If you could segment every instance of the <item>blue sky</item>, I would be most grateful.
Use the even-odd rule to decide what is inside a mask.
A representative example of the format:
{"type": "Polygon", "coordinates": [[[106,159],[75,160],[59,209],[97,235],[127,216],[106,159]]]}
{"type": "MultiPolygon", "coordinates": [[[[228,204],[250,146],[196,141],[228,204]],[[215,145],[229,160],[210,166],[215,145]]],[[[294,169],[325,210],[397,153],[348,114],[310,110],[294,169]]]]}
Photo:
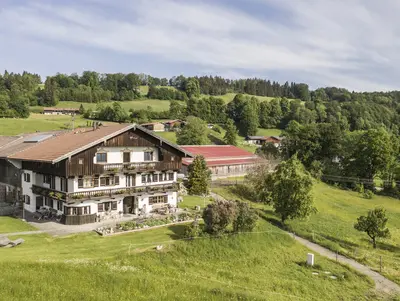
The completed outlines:
{"type": "Polygon", "coordinates": [[[161,77],[169,77],[180,74],[188,76],[210,74],[232,78],[251,77],[260,77],[283,82],[287,81],[306,82],[313,88],[324,86],[338,86],[350,89],[367,91],[400,89],[398,81],[400,66],[400,23],[397,19],[400,11],[400,0],[385,0],[384,5],[375,0],[119,0],[0,0],[0,69],[17,72],[25,70],[38,73],[44,77],[58,72],[69,73],[90,70],[101,72],[128,72],[145,73],[161,77]]]}

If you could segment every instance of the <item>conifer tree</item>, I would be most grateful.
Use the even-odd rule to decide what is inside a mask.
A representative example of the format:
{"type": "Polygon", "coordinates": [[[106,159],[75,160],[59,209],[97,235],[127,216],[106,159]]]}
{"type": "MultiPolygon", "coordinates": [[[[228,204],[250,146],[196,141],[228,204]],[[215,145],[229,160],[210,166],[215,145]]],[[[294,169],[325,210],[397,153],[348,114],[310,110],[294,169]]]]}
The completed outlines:
{"type": "Polygon", "coordinates": [[[197,195],[208,194],[209,190],[209,186],[211,178],[211,171],[207,167],[206,161],[205,161],[204,157],[200,155],[195,157],[194,161],[189,165],[188,170],[188,182],[189,194],[193,195],[197,195]]]}

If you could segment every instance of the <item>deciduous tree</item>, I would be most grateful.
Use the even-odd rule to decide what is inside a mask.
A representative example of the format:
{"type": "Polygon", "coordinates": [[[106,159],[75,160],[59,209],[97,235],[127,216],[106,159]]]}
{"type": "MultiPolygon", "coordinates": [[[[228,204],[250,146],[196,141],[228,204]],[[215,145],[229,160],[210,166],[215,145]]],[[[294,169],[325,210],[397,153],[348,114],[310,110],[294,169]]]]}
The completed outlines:
{"type": "Polygon", "coordinates": [[[379,207],[369,211],[367,216],[361,216],[357,219],[357,223],[355,223],[354,228],[359,231],[364,232],[371,238],[374,249],[377,247],[376,238],[390,238],[390,231],[386,226],[388,219],[386,216],[386,212],[384,208],[379,207]]]}

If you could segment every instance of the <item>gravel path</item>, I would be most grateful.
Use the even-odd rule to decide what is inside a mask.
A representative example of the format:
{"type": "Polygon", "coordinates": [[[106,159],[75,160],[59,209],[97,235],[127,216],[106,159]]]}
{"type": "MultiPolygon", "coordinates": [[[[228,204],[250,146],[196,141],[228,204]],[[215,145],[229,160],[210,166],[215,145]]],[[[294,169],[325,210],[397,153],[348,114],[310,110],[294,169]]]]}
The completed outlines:
{"type": "Polygon", "coordinates": [[[44,233],[46,231],[42,231],[38,230],[40,231],[29,231],[21,232],[5,233],[0,233],[0,237],[5,236],[12,236],[27,235],[31,235],[44,233]]]}
{"type": "MultiPolygon", "coordinates": [[[[369,267],[361,264],[354,260],[343,256],[339,254],[337,258],[339,263],[345,264],[351,267],[361,273],[366,275],[370,277],[374,280],[376,290],[390,294],[400,294],[400,286],[378,273],[374,271],[369,267]]],[[[297,241],[311,250],[318,253],[323,256],[336,261],[336,253],[335,253],[328,249],[305,239],[292,234],[288,233],[297,241]]]]}
{"type": "MultiPolygon", "coordinates": [[[[339,263],[348,265],[357,271],[368,276],[374,280],[376,290],[382,292],[389,294],[400,294],[400,286],[378,273],[374,271],[369,267],[365,265],[361,264],[354,260],[343,256],[338,254],[337,259],[339,263]]],[[[313,251],[323,256],[336,261],[336,253],[324,247],[307,240],[291,233],[287,232],[286,233],[292,236],[295,240],[308,248],[313,251]]],[[[219,199],[224,199],[223,197],[215,193],[211,193],[212,197],[219,199]]]]}

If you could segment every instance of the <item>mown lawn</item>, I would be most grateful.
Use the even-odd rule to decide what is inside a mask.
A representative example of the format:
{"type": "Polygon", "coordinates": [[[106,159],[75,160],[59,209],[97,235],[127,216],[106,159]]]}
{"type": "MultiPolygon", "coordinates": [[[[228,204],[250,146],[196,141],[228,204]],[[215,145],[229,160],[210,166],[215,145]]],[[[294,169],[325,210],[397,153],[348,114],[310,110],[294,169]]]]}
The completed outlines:
{"type": "MultiPolygon", "coordinates": [[[[314,200],[318,213],[311,216],[305,220],[298,220],[288,221],[286,226],[292,231],[299,235],[347,256],[357,259],[360,262],[369,265],[378,272],[380,269],[380,260],[382,256],[382,274],[400,284],[400,201],[389,197],[377,196],[370,200],[360,197],[357,193],[343,190],[321,183],[314,185],[314,200]],[[354,229],[354,224],[360,215],[366,215],[369,210],[382,205],[387,211],[387,215],[389,219],[388,226],[391,232],[391,238],[379,241],[377,249],[373,249],[368,236],[354,229]]],[[[234,188],[212,188],[213,192],[219,194],[228,199],[243,199],[235,193],[234,188]]],[[[262,209],[267,215],[269,220],[275,224],[280,224],[279,218],[273,214],[271,207],[256,203],[251,203],[254,207],[262,209]]]]}
{"type": "Polygon", "coordinates": [[[62,238],[53,238],[43,235],[25,236],[26,242],[22,245],[12,249],[0,249],[0,288],[2,300],[178,300],[355,300],[377,300],[378,297],[369,292],[373,286],[371,280],[329,260],[316,256],[317,266],[312,269],[303,266],[308,250],[297,243],[290,236],[261,219],[255,233],[215,238],[201,238],[190,241],[177,241],[183,230],[183,225],[111,237],[100,237],[93,233],[78,235],[62,238]],[[339,278],[336,280],[330,279],[324,271],[328,271],[339,278]],[[164,245],[163,251],[154,251],[154,245],[164,245]],[[320,275],[311,275],[316,270],[320,275]]]}
{"type": "MultiPolygon", "coordinates": [[[[24,133],[29,133],[39,131],[59,130],[71,128],[71,116],[61,115],[51,115],[35,114],[31,114],[29,118],[25,119],[19,118],[0,118],[0,135],[14,135],[24,133]]],[[[86,120],[79,116],[75,116],[74,127],[85,126],[87,122],[86,120]]]]}
{"type": "Polygon", "coordinates": [[[178,204],[179,208],[183,208],[194,209],[196,205],[197,206],[201,206],[200,207],[202,210],[205,206],[206,205],[210,203],[210,199],[209,198],[205,198],[198,196],[197,196],[188,195],[183,197],[183,202],[182,202],[178,204]]]}
{"type": "Polygon", "coordinates": [[[25,222],[19,219],[10,217],[0,217],[0,233],[11,233],[16,232],[33,231],[37,230],[36,228],[25,222]]]}

